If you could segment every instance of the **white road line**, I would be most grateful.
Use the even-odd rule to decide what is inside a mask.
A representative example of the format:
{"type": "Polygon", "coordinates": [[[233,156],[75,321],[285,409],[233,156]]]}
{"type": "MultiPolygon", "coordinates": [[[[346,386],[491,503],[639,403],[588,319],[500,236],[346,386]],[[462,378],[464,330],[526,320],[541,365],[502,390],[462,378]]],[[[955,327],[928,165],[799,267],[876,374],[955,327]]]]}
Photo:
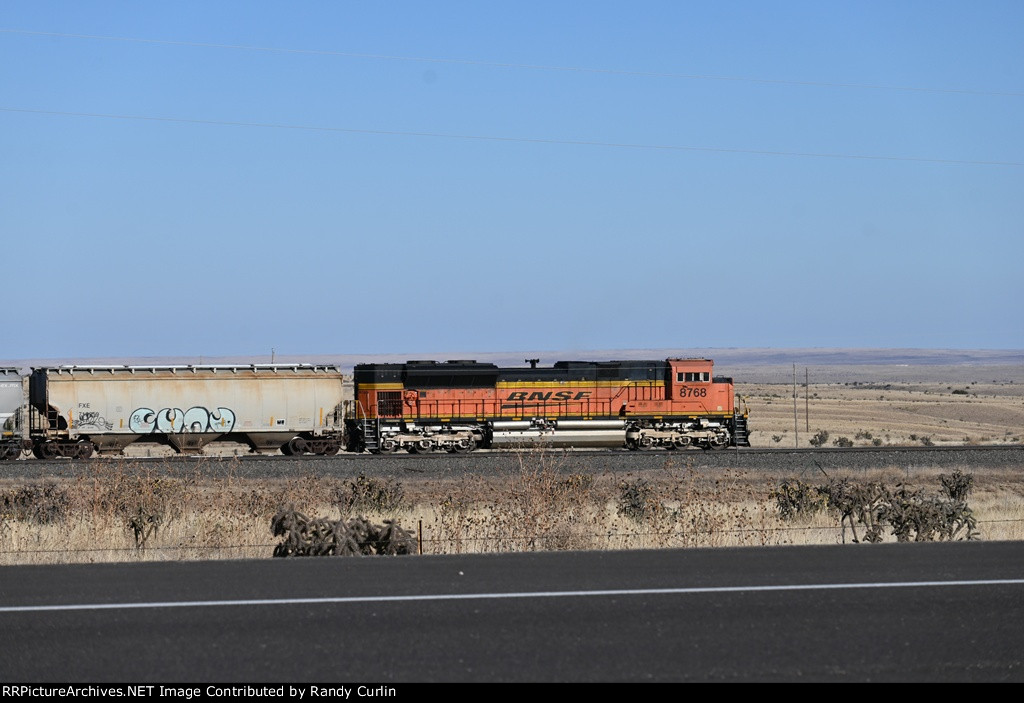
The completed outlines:
{"type": "Polygon", "coordinates": [[[440,601],[585,597],[671,595],[789,591],[913,588],[931,588],[970,587],[1000,585],[1024,585],[1024,579],[994,579],[984,580],[855,583],[847,584],[807,584],[759,586],[667,588],[528,592],[514,593],[485,593],[385,596],[368,596],[202,601],[184,601],[47,605],[0,606],[0,613],[17,613],[51,611],[110,610],[127,609],[188,608],[226,606],[312,605],[333,604],[406,602],[411,601],[440,601]]]}

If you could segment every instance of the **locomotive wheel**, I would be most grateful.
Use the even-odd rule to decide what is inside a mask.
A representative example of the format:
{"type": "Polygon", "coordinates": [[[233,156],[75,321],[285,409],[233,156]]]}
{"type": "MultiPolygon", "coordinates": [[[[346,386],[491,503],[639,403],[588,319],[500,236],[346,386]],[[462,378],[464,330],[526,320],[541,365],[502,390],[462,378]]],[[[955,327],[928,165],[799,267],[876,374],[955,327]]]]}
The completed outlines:
{"type": "Polygon", "coordinates": [[[641,450],[649,450],[653,448],[654,442],[653,438],[651,438],[645,435],[641,437],[638,441],[638,445],[641,450]]]}
{"type": "Polygon", "coordinates": [[[475,446],[475,442],[472,440],[463,440],[456,443],[454,450],[457,453],[467,453],[473,450],[475,446]]]}
{"type": "Polygon", "coordinates": [[[386,439],[381,442],[380,447],[380,452],[387,453],[392,453],[397,452],[399,448],[399,444],[394,440],[390,439],[386,439]]]}

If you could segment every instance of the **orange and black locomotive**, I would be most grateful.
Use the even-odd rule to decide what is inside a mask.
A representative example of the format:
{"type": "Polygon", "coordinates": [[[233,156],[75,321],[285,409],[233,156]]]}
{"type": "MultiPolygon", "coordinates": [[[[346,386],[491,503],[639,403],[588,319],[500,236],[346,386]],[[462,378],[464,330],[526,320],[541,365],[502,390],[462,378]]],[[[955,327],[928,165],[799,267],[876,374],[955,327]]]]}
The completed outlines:
{"type": "Polygon", "coordinates": [[[669,359],[662,361],[560,361],[549,367],[540,367],[537,360],[528,360],[530,367],[504,367],[473,361],[412,361],[402,364],[360,364],[354,368],[355,409],[347,424],[350,451],[392,452],[397,450],[466,452],[478,447],[541,444],[555,446],[625,446],[631,449],[748,446],[746,409],[736,400],[732,378],[714,378],[711,359],[669,359]]]}

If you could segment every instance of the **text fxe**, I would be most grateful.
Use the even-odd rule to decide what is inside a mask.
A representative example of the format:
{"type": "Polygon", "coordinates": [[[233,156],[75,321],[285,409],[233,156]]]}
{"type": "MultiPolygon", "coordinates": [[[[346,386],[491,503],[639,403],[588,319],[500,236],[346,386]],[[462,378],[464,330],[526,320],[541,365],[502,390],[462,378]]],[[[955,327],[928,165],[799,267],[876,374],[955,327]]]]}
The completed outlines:
{"type": "Polygon", "coordinates": [[[230,408],[218,407],[215,412],[199,406],[194,406],[186,411],[176,408],[165,408],[155,411],[149,408],[139,408],[133,411],[129,419],[129,427],[134,433],[145,434],[158,432],[164,434],[189,432],[196,433],[212,432],[217,433],[228,433],[234,428],[236,416],[230,408]]]}

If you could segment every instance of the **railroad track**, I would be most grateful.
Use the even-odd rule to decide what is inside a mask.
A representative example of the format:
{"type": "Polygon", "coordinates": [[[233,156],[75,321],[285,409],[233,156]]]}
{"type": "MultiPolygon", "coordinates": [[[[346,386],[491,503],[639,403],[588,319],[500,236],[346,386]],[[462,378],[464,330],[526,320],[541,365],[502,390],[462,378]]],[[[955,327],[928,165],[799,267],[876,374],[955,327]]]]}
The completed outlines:
{"type": "Polygon", "coordinates": [[[114,457],[83,460],[71,459],[12,461],[0,464],[0,479],[31,479],[72,477],[92,474],[101,467],[113,465],[131,471],[198,474],[207,477],[230,476],[254,479],[277,479],[312,474],[327,478],[355,476],[361,474],[391,477],[455,478],[472,475],[501,475],[545,467],[561,473],[623,473],[671,469],[760,471],[774,474],[797,475],[841,470],[900,469],[946,469],[1001,470],[1024,469],[1024,445],[985,445],[981,446],[814,448],[749,448],[714,451],[677,451],[577,450],[477,451],[467,454],[432,453],[426,454],[341,454],[330,457],[306,456],[184,456],[153,458],[114,457]]]}

